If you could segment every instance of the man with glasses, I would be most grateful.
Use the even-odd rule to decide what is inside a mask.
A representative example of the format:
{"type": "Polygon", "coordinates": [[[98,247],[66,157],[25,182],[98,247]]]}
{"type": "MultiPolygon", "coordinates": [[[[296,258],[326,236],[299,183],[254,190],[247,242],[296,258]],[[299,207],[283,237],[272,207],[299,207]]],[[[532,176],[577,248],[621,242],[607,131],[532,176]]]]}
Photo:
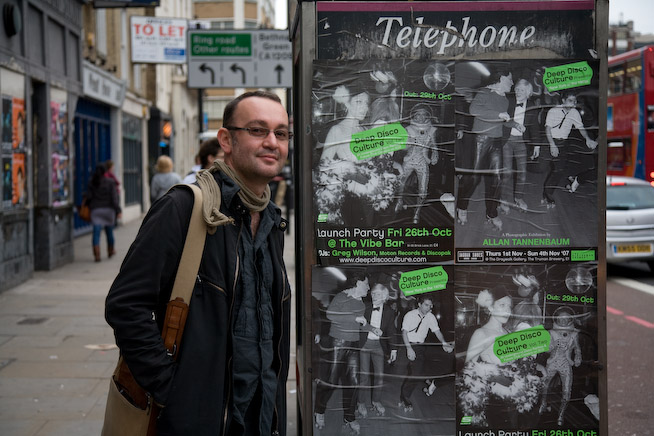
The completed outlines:
{"type": "Polygon", "coordinates": [[[106,300],[106,319],[114,329],[117,344],[135,379],[161,407],[157,421],[157,435],[284,435],[286,431],[285,388],[289,364],[290,288],[282,256],[286,224],[278,207],[271,202],[268,182],[281,171],[287,156],[290,137],[288,116],[277,95],[262,91],[244,93],[228,104],[217,136],[224,153],[224,161],[215,161],[210,170],[198,172],[197,183],[203,192],[203,203],[208,232],[185,327],[183,344],[176,362],[167,353],[159,334],[187,232],[194,197],[188,189],[173,188],[150,209],[106,300]]]}
{"type": "MultiPolygon", "coordinates": [[[[574,158],[572,139],[570,135],[574,126],[585,140],[586,147],[591,150],[595,149],[598,143],[590,138],[584,127],[580,112],[576,109],[577,99],[575,92],[565,91],[563,95],[563,102],[548,111],[545,123],[545,131],[548,144],[549,157],[543,157],[549,161],[549,170],[544,183],[541,204],[550,209],[555,207],[555,201],[553,197],[554,190],[560,188],[560,184],[569,161],[574,158]]],[[[536,146],[532,157],[537,158],[540,154],[540,147],[536,146]]]]}

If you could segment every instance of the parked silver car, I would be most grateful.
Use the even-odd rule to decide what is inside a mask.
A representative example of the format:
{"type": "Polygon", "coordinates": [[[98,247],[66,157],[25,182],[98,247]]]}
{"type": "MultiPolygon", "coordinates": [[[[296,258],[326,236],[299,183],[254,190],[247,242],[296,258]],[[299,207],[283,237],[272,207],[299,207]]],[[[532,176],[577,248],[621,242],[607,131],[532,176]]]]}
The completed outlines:
{"type": "Polygon", "coordinates": [[[654,273],[654,186],[643,180],[629,177],[607,176],[606,219],[606,236],[607,248],[606,252],[607,262],[622,262],[636,260],[646,261],[654,273]]]}

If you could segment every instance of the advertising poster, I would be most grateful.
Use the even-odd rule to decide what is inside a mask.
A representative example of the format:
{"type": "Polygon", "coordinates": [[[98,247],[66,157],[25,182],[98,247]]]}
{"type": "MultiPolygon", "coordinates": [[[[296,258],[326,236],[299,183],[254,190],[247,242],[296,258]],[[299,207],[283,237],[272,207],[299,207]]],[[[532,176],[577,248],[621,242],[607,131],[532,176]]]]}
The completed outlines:
{"type": "Polygon", "coordinates": [[[386,263],[422,263],[451,261],[453,254],[454,200],[454,63],[396,59],[387,61],[314,62],[312,133],[316,142],[313,150],[314,208],[320,261],[323,265],[386,263]]]}
{"type": "Polygon", "coordinates": [[[2,96],[2,109],[1,144],[3,151],[11,151],[12,147],[13,132],[12,115],[12,98],[8,96],[2,96]]]}
{"type": "Polygon", "coordinates": [[[24,141],[25,137],[26,120],[25,116],[24,99],[14,98],[12,100],[12,119],[13,123],[12,127],[12,141],[13,149],[23,149],[25,145],[24,141]]]}
{"type": "Polygon", "coordinates": [[[11,156],[7,156],[3,155],[2,158],[2,206],[4,209],[12,207],[13,190],[12,181],[12,160],[11,156]]]}
{"type": "Polygon", "coordinates": [[[69,197],[69,157],[68,116],[66,103],[51,102],[51,130],[52,146],[53,152],[51,157],[52,167],[52,181],[53,203],[55,205],[67,204],[69,197]]]}
{"type": "Polygon", "coordinates": [[[598,379],[597,306],[597,272],[595,264],[543,264],[539,265],[481,265],[456,267],[456,365],[457,427],[459,434],[479,435],[488,434],[553,434],[597,434],[599,423],[598,379]]]}
{"type": "Polygon", "coordinates": [[[486,62],[460,62],[456,63],[457,161],[457,208],[456,240],[457,262],[546,262],[591,261],[597,259],[597,201],[598,65],[597,61],[558,60],[513,60],[486,62]]]}
{"type": "Polygon", "coordinates": [[[25,137],[26,121],[25,116],[24,99],[8,96],[2,96],[2,124],[1,128],[2,144],[2,209],[8,209],[15,207],[24,207],[27,201],[26,190],[26,170],[25,137]]]}
{"type": "Polygon", "coordinates": [[[54,153],[52,155],[52,187],[54,202],[55,205],[67,203],[69,192],[69,181],[68,177],[69,171],[69,160],[68,156],[54,153]]]}
{"type": "Polygon", "coordinates": [[[317,49],[312,64],[310,143],[316,264],[312,266],[312,434],[410,434],[472,436],[551,436],[599,434],[599,330],[603,308],[598,307],[598,165],[600,126],[600,62],[595,47],[594,1],[587,0],[555,1],[316,2],[317,49]],[[438,322],[434,330],[414,320],[430,319],[429,314],[438,322]],[[411,334],[415,327],[427,336],[411,334]]]}
{"type": "Polygon", "coordinates": [[[24,153],[13,153],[12,172],[12,205],[16,206],[18,205],[26,205],[26,178],[25,155],[24,153]]]}
{"type": "Polygon", "coordinates": [[[455,395],[453,330],[454,320],[452,266],[437,266],[428,268],[314,267],[312,275],[312,312],[314,351],[312,359],[314,395],[313,413],[316,435],[339,435],[354,432],[361,435],[398,434],[426,435],[455,433],[453,400],[455,395]]]}

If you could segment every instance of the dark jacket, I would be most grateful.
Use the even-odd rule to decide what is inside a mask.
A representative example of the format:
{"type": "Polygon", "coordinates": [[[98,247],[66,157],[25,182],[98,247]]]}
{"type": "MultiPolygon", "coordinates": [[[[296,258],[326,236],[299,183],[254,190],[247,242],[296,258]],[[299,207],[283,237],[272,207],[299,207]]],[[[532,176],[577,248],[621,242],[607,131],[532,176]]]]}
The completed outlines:
{"type": "MultiPolygon", "coordinates": [[[[530,145],[541,145],[542,139],[541,127],[539,123],[538,115],[540,110],[534,103],[532,99],[528,98],[526,103],[524,123],[523,123],[526,129],[522,136],[523,140],[530,145]]],[[[518,124],[513,119],[515,114],[516,102],[516,98],[514,94],[509,97],[509,106],[507,112],[512,118],[509,121],[505,123],[504,135],[504,139],[509,140],[511,129],[518,124]]]]}
{"type": "MultiPolygon", "coordinates": [[[[194,289],[177,364],[166,354],[160,332],[187,230],[193,201],[191,190],[177,187],[154,203],[126,257],[106,299],[106,320],[114,329],[117,344],[136,380],[164,407],[158,419],[157,435],[219,435],[224,433],[224,418],[229,409],[231,391],[231,326],[234,292],[240,271],[237,243],[245,226],[248,212],[237,195],[227,199],[224,192],[220,211],[235,219],[235,223],[219,227],[214,235],[207,235],[204,252],[194,289]],[[157,321],[151,320],[153,311],[157,321]]],[[[274,368],[278,375],[277,397],[273,426],[281,435],[285,435],[286,417],[285,393],[289,362],[290,306],[290,289],[283,260],[283,235],[286,225],[278,208],[271,203],[268,207],[275,211],[275,223],[268,240],[274,267],[273,302],[275,329],[273,338],[277,352],[274,368]]],[[[222,187],[222,176],[218,172],[215,178],[222,187]]]]}
{"type": "Polygon", "coordinates": [[[107,208],[111,208],[115,210],[117,214],[121,212],[117,189],[115,181],[106,177],[101,177],[99,185],[89,184],[87,191],[85,195],[90,209],[94,209],[103,207],[107,208]]]}
{"type": "MultiPolygon", "coordinates": [[[[380,344],[383,350],[385,357],[389,358],[392,350],[397,350],[402,341],[395,324],[395,313],[391,307],[384,302],[382,312],[382,316],[381,329],[383,334],[380,338],[380,344]]],[[[365,307],[364,317],[368,323],[366,327],[365,326],[366,331],[362,331],[360,337],[360,346],[363,346],[366,342],[368,333],[372,328],[369,323],[370,323],[372,310],[372,302],[368,299],[364,299],[365,307]]]]}

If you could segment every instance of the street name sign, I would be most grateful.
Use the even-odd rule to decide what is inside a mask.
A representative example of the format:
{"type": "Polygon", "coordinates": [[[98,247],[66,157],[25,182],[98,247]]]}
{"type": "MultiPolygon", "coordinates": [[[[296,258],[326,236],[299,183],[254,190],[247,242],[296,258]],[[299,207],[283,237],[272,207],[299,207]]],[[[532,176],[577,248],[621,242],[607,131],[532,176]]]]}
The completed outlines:
{"type": "Polygon", "coordinates": [[[290,88],[292,84],[292,49],[287,30],[214,30],[188,29],[188,88],[250,88],[290,88]]]}

